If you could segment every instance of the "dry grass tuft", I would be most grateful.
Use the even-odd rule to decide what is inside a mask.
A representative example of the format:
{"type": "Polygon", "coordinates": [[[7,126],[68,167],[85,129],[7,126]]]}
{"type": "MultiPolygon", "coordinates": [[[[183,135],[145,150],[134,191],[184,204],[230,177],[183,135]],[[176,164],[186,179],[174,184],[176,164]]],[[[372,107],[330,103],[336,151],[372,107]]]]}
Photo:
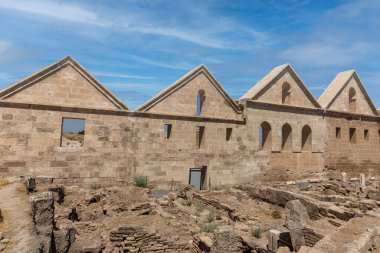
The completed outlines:
{"type": "Polygon", "coordinates": [[[10,182],[5,179],[0,177],[0,187],[2,187],[8,185],[10,182]]]}

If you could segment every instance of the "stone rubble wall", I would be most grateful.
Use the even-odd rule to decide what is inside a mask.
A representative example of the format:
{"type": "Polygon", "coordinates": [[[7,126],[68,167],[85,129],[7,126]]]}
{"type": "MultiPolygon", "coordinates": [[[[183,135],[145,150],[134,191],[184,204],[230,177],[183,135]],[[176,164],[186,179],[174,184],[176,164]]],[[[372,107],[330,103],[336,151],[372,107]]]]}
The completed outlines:
{"type": "Polygon", "coordinates": [[[305,227],[302,231],[303,234],[305,239],[306,246],[312,247],[325,236],[318,233],[313,229],[311,228],[305,227]]]}
{"type": "Polygon", "coordinates": [[[286,203],[289,201],[297,199],[306,207],[309,217],[314,220],[318,219],[323,216],[334,216],[341,220],[347,221],[358,215],[351,210],[347,208],[340,206],[339,207],[332,203],[320,201],[311,197],[289,191],[272,187],[267,186],[247,185],[243,185],[238,188],[248,193],[247,194],[253,198],[257,198],[270,203],[281,206],[285,207],[286,203]]]}
{"type": "Polygon", "coordinates": [[[155,232],[147,232],[144,228],[140,227],[121,227],[114,231],[111,231],[110,236],[110,240],[115,243],[115,247],[119,248],[119,252],[134,252],[151,253],[155,252],[159,253],[170,252],[190,252],[190,244],[177,243],[171,240],[163,238],[161,235],[155,232]]]}

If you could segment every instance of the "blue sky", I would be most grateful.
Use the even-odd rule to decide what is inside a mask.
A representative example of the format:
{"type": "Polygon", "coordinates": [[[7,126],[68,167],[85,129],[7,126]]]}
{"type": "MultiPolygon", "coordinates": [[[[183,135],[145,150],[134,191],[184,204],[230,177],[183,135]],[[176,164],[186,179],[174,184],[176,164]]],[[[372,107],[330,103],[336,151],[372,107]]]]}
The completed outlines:
{"type": "Polygon", "coordinates": [[[127,0],[123,1],[91,0],[74,1],[68,0],[0,0],[0,90],[5,87],[70,54],[131,108],[136,108],[158,92],[201,63],[205,64],[234,99],[238,99],[275,66],[286,63],[292,65],[317,99],[338,72],[350,69],[356,69],[376,106],[380,108],[380,91],[378,81],[380,77],[380,1],[374,0],[341,1],[327,0],[310,1],[304,0],[286,0],[282,1],[262,0],[191,0],[127,0]]]}

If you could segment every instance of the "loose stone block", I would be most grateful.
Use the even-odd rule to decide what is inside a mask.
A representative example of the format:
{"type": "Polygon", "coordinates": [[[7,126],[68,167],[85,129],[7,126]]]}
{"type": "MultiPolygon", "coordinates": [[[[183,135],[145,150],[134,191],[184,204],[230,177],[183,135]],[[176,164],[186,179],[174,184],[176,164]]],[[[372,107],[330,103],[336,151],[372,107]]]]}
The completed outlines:
{"type": "Polygon", "coordinates": [[[281,232],[273,229],[268,231],[268,250],[270,250],[272,252],[276,252],[278,247],[278,240],[279,242],[281,232]]]}

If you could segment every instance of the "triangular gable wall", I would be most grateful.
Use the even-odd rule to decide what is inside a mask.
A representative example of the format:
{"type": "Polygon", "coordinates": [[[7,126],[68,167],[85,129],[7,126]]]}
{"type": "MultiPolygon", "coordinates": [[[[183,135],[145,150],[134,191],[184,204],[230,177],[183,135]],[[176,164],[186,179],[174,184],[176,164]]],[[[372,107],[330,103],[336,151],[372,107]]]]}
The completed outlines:
{"type": "Polygon", "coordinates": [[[205,90],[205,100],[201,115],[207,117],[232,118],[237,118],[235,117],[242,113],[239,107],[226,92],[204,65],[200,65],[185,75],[151,99],[138,108],[137,111],[168,114],[187,115],[194,116],[196,113],[196,97],[198,93],[198,90],[205,90]]]}
{"type": "Polygon", "coordinates": [[[72,58],[69,56],[61,60],[12,85],[4,90],[0,92],[0,100],[24,103],[56,105],[72,107],[80,107],[106,109],[119,109],[128,110],[127,106],[123,104],[120,100],[91,75],[88,71],[72,58]]]}
{"type": "Polygon", "coordinates": [[[291,88],[291,98],[289,104],[290,105],[303,107],[320,108],[319,104],[303,82],[291,66],[290,64],[285,64],[275,68],[269,73],[252,88],[244,95],[239,99],[244,99],[255,100],[261,102],[271,103],[278,104],[282,104],[282,86],[285,82],[289,84],[291,88]]]}
{"type": "Polygon", "coordinates": [[[319,99],[323,108],[333,110],[349,112],[349,96],[348,94],[351,87],[355,89],[357,102],[356,103],[356,108],[355,113],[378,116],[379,113],[371,99],[368,94],[364,86],[356,72],[352,70],[339,73],[337,75],[324,92],[319,99]]]}

